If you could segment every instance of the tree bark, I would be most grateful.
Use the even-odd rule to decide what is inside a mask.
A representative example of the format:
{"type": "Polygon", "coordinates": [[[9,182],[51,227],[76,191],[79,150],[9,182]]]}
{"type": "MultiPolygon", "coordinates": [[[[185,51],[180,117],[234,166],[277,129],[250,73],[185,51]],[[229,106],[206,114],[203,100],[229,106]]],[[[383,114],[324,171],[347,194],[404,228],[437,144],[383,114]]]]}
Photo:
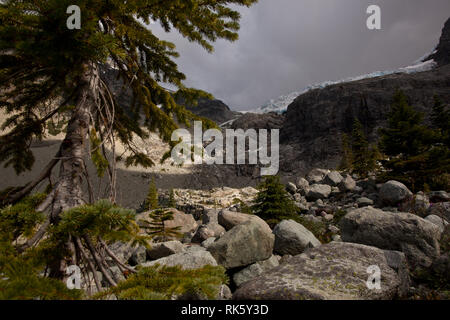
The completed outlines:
{"type": "Polygon", "coordinates": [[[65,210],[84,204],[82,186],[84,165],[84,161],[86,154],[86,141],[89,130],[90,118],[90,113],[97,102],[97,94],[99,86],[99,74],[96,64],[86,64],[84,67],[85,70],[81,78],[80,89],[77,101],[70,120],[68,124],[66,136],[61,147],[61,161],[59,177],[55,187],[55,198],[52,209],[52,221],[57,220],[60,213],[65,210]]]}
{"type": "MultiPolygon", "coordinates": [[[[67,127],[67,132],[61,146],[61,160],[59,176],[54,188],[54,198],[50,214],[50,222],[56,225],[59,221],[61,212],[84,204],[82,185],[84,173],[84,162],[86,154],[86,143],[89,130],[90,120],[90,113],[98,101],[99,75],[97,67],[94,63],[84,64],[84,71],[80,78],[79,89],[74,110],[72,111],[72,115],[67,127]]],[[[65,272],[68,261],[61,261],[50,267],[51,271],[50,276],[60,278],[64,277],[65,272]]]]}

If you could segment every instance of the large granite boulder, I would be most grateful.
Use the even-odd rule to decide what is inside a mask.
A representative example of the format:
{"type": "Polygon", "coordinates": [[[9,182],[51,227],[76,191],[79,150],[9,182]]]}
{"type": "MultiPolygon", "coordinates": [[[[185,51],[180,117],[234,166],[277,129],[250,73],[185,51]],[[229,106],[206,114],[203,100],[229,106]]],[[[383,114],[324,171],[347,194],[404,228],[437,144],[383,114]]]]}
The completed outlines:
{"type": "Polygon", "coordinates": [[[440,217],[444,219],[448,222],[450,223],[450,202],[441,202],[439,203],[435,203],[431,205],[427,211],[428,216],[429,215],[435,215],[440,217]]]}
{"type": "Polygon", "coordinates": [[[278,259],[274,255],[272,257],[264,261],[257,262],[249,266],[238,272],[233,275],[233,281],[238,288],[244,283],[250,280],[255,278],[265,272],[279,265],[278,259]]]}
{"type": "Polygon", "coordinates": [[[336,171],[332,171],[326,175],[322,182],[323,183],[332,186],[338,186],[342,181],[344,179],[340,173],[336,171]]]}
{"type": "Polygon", "coordinates": [[[275,236],[274,252],[281,255],[296,255],[302,253],[306,248],[316,247],[321,245],[320,241],[307,229],[302,225],[292,220],[284,220],[277,224],[274,229],[273,232],[275,236]]]}
{"type": "Polygon", "coordinates": [[[246,213],[235,212],[227,210],[221,210],[218,215],[218,220],[219,224],[223,226],[227,231],[240,224],[250,221],[261,224],[262,226],[270,229],[270,227],[266,224],[264,220],[255,215],[245,214],[246,213]]]}
{"type": "Polygon", "coordinates": [[[201,243],[209,238],[213,238],[212,237],[216,238],[221,236],[227,231],[221,225],[215,222],[210,222],[210,223],[202,225],[198,228],[196,232],[191,241],[193,243],[201,243]]]}
{"type": "Polygon", "coordinates": [[[274,243],[274,237],[269,226],[264,226],[261,222],[248,221],[234,227],[219,239],[209,246],[207,250],[211,253],[218,263],[228,269],[246,266],[259,261],[265,260],[270,258],[272,254],[274,243]]]}
{"type": "Polygon", "coordinates": [[[394,206],[407,199],[408,198],[412,197],[412,193],[405,185],[400,182],[392,180],[383,184],[380,189],[379,194],[380,199],[384,205],[390,205],[394,206]]]}
{"type": "Polygon", "coordinates": [[[196,269],[201,268],[207,265],[217,266],[217,262],[209,252],[205,250],[190,250],[187,252],[183,252],[175,254],[162,258],[152,261],[141,264],[142,267],[149,267],[158,264],[162,266],[170,266],[168,267],[176,266],[180,266],[184,269],[196,269]]]}
{"type": "Polygon", "coordinates": [[[326,176],[330,171],[331,170],[323,169],[316,168],[312,170],[306,175],[306,180],[311,184],[316,184],[321,183],[326,176]]]}
{"type": "Polygon", "coordinates": [[[369,245],[388,250],[396,250],[404,252],[407,258],[409,263],[412,267],[421,266],[428,267],[436,257],[440,254],[439,241],[441,233],[438,227],[432,223],[421,218],[413,214],[400,212],[396,213],[387,212],[370,207],[366,207],[351,211],[341,220],[340,225],[342,240],[346,242],[351,242],[369,245]]]}
{"type": "Polygon", "coordinates": [[[287,262],[264,273],[258,277],[243,284],[234,294],[233,299],[238,300],[300,300],[311,299],[315,300],[392,299],[405,296],[409,287],[408,271],[405,257],[403,253],[395,251],[388,251],[359,244],[336,242],[332,242],[325,245],[307,250],[305,253],[290,258],[287,262]],[[381,273],[380,289],[375,288],[369,289],[367,282],[375,265],[381,273]]]}
{"type": "Polygon", "coordinates": [[[357,186],[356,182],[350,175],[346,175],[341,181],[338,186],[340,191],[342,192],[353,191],[357,186]]]}
{"type": "Polygon", "coordinates": [[[331,193],[332,190],[330,186],[325,184],[314,184],[309,187],[308,193],[306,195],[307,200],[310,201],[315,201],[319,199],[325,199],[329,197],[331,193]]]}
{"type": "Polygon", "coordinates": [[[185,245],[184,245],[179,241],[166,241],[168,242],[164,242],[153,244],[152,245],[150,249],[147,249],[147,256],[152,260],[154,260],[169,256],[175,254],[182,252],[185,250],[185,245]]]}
{"type": "MultiPolygon", "coordinates": [[[[172,208],[167,210],[173,211],[173,219],[165,221],[164,224],[165,228],[171,228],[180,227],[179,233],[186,233],[194,231],[197,229],[198,225],[194,218],[191,214],[186,214],[178,210],[172,208]]],[[[140,222],[141,220],[148,221],[152,221],[148,214],[151,212],[144,212],[136,215],[136,220],[139,225],[144,225],[140,222]]]]}

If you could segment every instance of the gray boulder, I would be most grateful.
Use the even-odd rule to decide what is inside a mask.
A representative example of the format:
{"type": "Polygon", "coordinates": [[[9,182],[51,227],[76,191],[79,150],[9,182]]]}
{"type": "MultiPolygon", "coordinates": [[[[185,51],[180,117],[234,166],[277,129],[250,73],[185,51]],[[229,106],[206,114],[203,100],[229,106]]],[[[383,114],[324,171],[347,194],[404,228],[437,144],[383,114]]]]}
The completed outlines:
{"type": "Polygon", "coordinates": [[[432,202],[449,202],[450,200],[450,194],[445,191],[433,191],[429,193],[429,197],[432,202]]]}
{"type": "Polygon", "coordinates": [[[184,269],[196,269],[201,268],[207,265],[217,266],[217,262],[209,252],[205,250],[194,250],[187,252],[183,252],[175,254],[153,261],[144,263],[140,266],[149,267],[157,264],[170,267],[179,265],[184,269]]]}
{"type": "Polygon", "coordinates": [[[445,219],[446,221],[450,223],[450,202],[443,202],[439,203],[435,203],[428,209],[427,214],[430,215],[435,215],[445,219]]]}
{"type": "Polygon", "coordinates": [[[215,238],[222,236],[226,231],[222,226],[217,223],[211,222],[209,224],[205,224],[200,226],[197,230],[194,236],[191,241],[193,243],[201,243],[207,239],[213,237],[217,237],[215,238]]]}
{"type": "Polygon", "coordinates": [[[216,239],[215,237],[210,237],[212,238],[209,238],[202,242],[201,245],[202,247],[207,248],[212,244],[214,243],[216,239]]]}
{"type": "Polygon", "coordinates": [[[233,280],[236,286],[239,287],[244,283],[250,280],[255,278],[265,272],[273,268],[278,266],[280,264],[278,260],[275,256],[273,256],[267,260],[263,261],[257,262],[234,274],[233,276],[233,280]]]}
{"type": "Polygon", "coordinates": [[[321,182],[330,171],[331,170],[321,169],[317,169],[317,168],[312,170],[307,174],[306,179],[310,184],[316,184],[321,182]]]}
{"type": "Polygon", "coordinates": [[[448,223],[446,220],[441,217],[434,215],[429,215],[424,219],[430,222],[439,227],[440,232],[442,233],[448,223]]]}
{"type": "Polygon", "coordinates": [[[233,299],[238,300],[303,300],[307,299],[318,300],[368,300],[391,299],[404,297],[409,289],[409,282],[408,271],[405,257],[403,253],[383,250],[373,247],[358,244],[333,242],[316,248],[309,249],[305,253],[290,258],[287,262],[264,273],[258,277],[243,284],[233,295],[233,299]],[[377,266],[381,272],[381,278],[380,289],[369,289],[366,283],[369,278],[369,266],[377,266]]]}
{"type": "Polygon", "coordinates": [[[370,206],[374,204],[374,201],[370,199],[365,197],[360,197],[362,198],[358,198],[356,202],[358,205],[358,207],[363,207],[370,206]]]}
{"type": "Polygon", "coordinates": [[[289,193],[294,194],[297,192],[297,188],[295,184],[291,182],[288,182],[286,186],[286,189],[289,193]]]}
{"type": "Polygon", "coordinates": [[[296,181],[297,192],[298,192],[302,195],[306,195],[307,192],[309,188],[309,182],[305,178],[301,177],[296,181]]]}
{"type": "Polygon", "coordinates": [[[285,254],[295,255],[299,254],[303,252],[308,248],[320,246],[321,244],[319,240],[307,229],[302,225],[292,220],[284,220],[275,226],[273,231],[275,238],[274,251],[281,255],[287,255],[285,254]]]}
{"type": "Polygon", "coordinates": [[[213,223],[218,223],[218,216],[219,210],[215,209],[206,209],[202,216],[202,223],[206,225],[206,224],[213,223]]]}
{"type": "MultiPolygon", "coordinates": [[[[198,225],[194,218],[192,214],[185,214],[185,213],[175,209],[166,209],[173,212],[173,219],[171,220],[164,221],[164,228],[173,228],[180,227],[179,232],[183,234],[193,231],[197,229],[198,225]]],[[[151,212],[144,212],[136,215],[136,220],[140,226],[144,224],[140,220],[148,221],[152,221],[148,214],[151,212]]]]}
{"type": "Polygon", "coordinates": [[[270,258],[272,254],[274,243],[274,236],[271,231],[270,227],[266,224],[266,226],[259,222],[249,221],[238,225],[226,233],[219,239],[209,246],[208,250],[220,265],[221,265],[228,269],[250,265],[250,264],[270,258]]]}
{"type": "Polygon", "coordinates": [[[331,188],[329,185],[319,184],[313,184],[309,189],[308,193],[307,193],[306,197],[308,201],[315,201],[319,199],[325,199],[329,197],[331,193],[331,188]]]}
{"type": "Polygon", "coordinates": [[[184,245],[179,241],[167,241],[169,242],[165,242],[153,244],[152,245],[151,249],[147,249],[147,255],[150,259],[154,260],[169,256],[175,254],[179,253],[185,250],[185,245],[184,245]]]}
{"type": "Polygon", "coordinates": [[[413,214],[400,212],[396,213],[387,212],[369,207],[354,210],[350,212],[341,220],[340,225],[342,240],[346,242],[351,242],[374,246],[383,249],[401,251],[405,253],[409,263],[412,267],[421,266],[428,267],[432,262],[440,254],[439,241],[441,233],[438,227],[431,223],[413,214]]]}
{"type": "Polygon", "coordinates": [[[350,175],[346,175],[338,186],[340,191],[342,192],[353,191],[356,187],[357,186],[355,181],[350,175]]]}
{"type": "Polygon", "coordinates": [[[324,184],[325,184],[335,187],[333,186],[338,186],[342,181],[344,179],[340,173],[336,171],[332,171],[326,175],[322,182],[324,184]]]}
{"type": "Polygon", "coordinates": [[[129,260],[129,263],[132,265],[137,265],[145,262],[147,258],[147,252],[146,254],[147,249],[144,246],[140,246],[136,248],[133,253],[129,260]]]}
{"type": "Polygon", "coordinates": [[[413,195],[411,191],[402,183],[394,180],[392,180],[383,184],[380,189],[379,193],[380,199],[384,205],[390,205],[395,206],[409,197],[413,195]]]}
{"type": "Polygon", "coordinates": [[[115,242],[109,246],[109,249],[122,261],[127,261],[130,259],[136,248],[132,247],[130,244],[122,242],[115,242]]]}
{"type": "Polygon", "coordinates": [[[270,228],[265,222],[265,221],[258,217],[258,216],[246,214],[245,213],[235,212],[227,210],[221,210],[218,215],[218,220],[220,225],[224,227],[227,231],[238,225],[246,222],[251,221],[258,223],[265,227],[270,228]]]}

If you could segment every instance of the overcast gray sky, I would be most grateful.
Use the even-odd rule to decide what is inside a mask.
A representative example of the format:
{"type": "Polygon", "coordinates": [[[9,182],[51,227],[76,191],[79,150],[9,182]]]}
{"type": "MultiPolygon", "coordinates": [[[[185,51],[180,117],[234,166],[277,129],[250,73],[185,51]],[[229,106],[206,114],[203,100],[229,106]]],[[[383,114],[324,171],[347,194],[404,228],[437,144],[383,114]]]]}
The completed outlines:
{"type": "Polygon", "coordinates": [[[257,4],[249,8],[239,9],[242,15],[240,37],[237,42],[218,41],[215,45],[215,52],[211,54],[196,44],[190,43],[175,33],[166,34],[156,25],[151,25],[154,32],[162,37],[175,43],[180,54],[177,60],[181,71],[187,75],[187,85],[208,91],[235,110],[248,110],[262,105],[268,100],[293,91],[298,91],[308,85],[323,81],[340,79],[381,70],[389,70],[409,65],[426,53],[432,50],[437,43],[444,23],[450,16],[450,0],[260,0],[257,4]],[[382,12],[382,31],[369,31],[366,26],[367,15],[366,10],[370,4],[380,5],[382,12]]]}

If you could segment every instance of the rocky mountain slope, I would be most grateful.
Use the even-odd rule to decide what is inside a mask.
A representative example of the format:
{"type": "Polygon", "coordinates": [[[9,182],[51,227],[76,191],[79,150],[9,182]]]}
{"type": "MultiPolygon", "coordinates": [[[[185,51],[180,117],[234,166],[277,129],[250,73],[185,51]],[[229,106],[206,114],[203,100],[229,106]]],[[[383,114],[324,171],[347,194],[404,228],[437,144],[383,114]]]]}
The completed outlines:
{"type": "Polygon", "coordinates": [[[209,119],[215,122],[220,125],[221,124],[227,122],[236,118],[242,114],[231,110],[226,104],[219,100],[200,99],[197,106],[186,106],[187,109],[191,111],[195,114],[209,119]]]}
{"type": "MultiPolygon", "coordinates": [[[[126,244],[118,243],[113,246],[116,254],[123,257],[132,266],[151,266],[157,264],[169,266],[179,265],[186,269],[200,268],[206,265],[220,265],[227,269],[230,283],[221,287],[217,299],[253,300],[354,299],[417,299],[425,296],[448,299],[448,293],[444,290],[430,291],[420,276],[424,270],[430,275],[438,276],[443,287],[449,276],[449,258],[448,243],[450,215],[449,206],[450,195],[444,191],[414,194],[404,185],[396,181],[377,184],[373,178],[357,180],[348,175],[324,169],[314,169],[305,176],[300,176],[286,185],[290,195],[300,210],[299,216],[270,226],[258,216],[242,213],[243,205],[251,203],[257,191],[251,188],[213,190],[209,192],[175,189],[176,209],[170,209],[174,214],[174,220],[170,221],[170,227],[179,226],[184,234],[183,238],[153,244],[149,250],[144,247],[133,248],[126,244]],[[382,275],[379,288],[371,287],[368,283],[371,268],[378,268],[382,275]],[[230,201],[233,197],[242,201],[230,201]]],[[[138,221],[149,216],[147,211],[136,216],[138,221]]]]}
{"type": "Polygon", "coordinates": [[[358,118],[364,126],[369,139],[373,142],[377,140],[377,129],[385,124],[394,92],[398,89],[402,89],[409,98],[409,103],[429,117],[435,94],[445,103],[450,102],[450,18],[446,23],[438,46],[434,53],[426,59],[430,63],[433,59],[437,66],[429,71],[414,73],[396,73],[354,81],[335,84],[322,88],[311,90],[297,97],[288,107],[281,130],[281,169],[285,172],[305,173],[309,169],[316,166],[333,168],[339,163],[341,147],[340,135],[350,131],[354,119],[358,118]]]}

